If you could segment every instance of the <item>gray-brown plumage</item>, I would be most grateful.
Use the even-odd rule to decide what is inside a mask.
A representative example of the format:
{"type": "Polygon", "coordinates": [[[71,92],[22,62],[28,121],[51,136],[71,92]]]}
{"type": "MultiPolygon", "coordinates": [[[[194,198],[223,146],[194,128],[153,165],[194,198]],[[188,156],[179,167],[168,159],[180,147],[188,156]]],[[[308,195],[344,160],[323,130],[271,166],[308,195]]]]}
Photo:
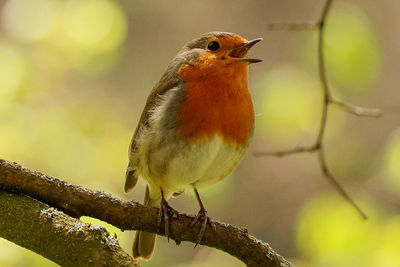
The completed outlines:
{"type": "MultiPolygon", "coordinates": [[[[254,122],[254,113],[251,97],[247,87],[248,64],[260,61],[245,58],[248,49],[262,39],[256,39],[249,42],[236,34],[221,32],[211,32],[189,42],[178,52],[159,81],[150,93],[132,139],[129,151],[129,163],[126,174],[125,191],[129,192],[134,188],[140,176],[147,184],[144,205],[161,207],[160,213],[164,218],[165,232],[168,237],[168,205],[166,200],[173,195],[178,195],[188,189],[194,190],[201,209],[194,222],[203,221],[199,236],[200,240],[209,220],[196,188],[212,185],[227,176],[238,164],[246,152],[252,134],[254,122]],[[183,135],[186,125],[185,119],[190,121],[190,134],[183,135]],[[198,137],[197,133],[205,131],[204,137],[198,137]],[[204,105],[199,110],[196,106],[203,101],[204,105]]],[[[135,236],[133,248],[133,257],[149,259],[154,251],[155,241],[155,234],[138,231],[135,236]]]]}

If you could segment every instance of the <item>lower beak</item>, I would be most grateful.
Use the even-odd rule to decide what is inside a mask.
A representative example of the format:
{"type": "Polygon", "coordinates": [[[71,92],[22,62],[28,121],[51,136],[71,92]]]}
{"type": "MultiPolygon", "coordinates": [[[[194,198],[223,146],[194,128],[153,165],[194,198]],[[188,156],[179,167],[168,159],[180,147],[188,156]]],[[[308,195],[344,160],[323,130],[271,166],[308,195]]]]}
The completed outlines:
{"type": "Polygon", "coordinates": [[[257,59],[245,58],[245,56],[250,48],[254,46],[257,43],[263,40],[262,38],[257,38],[252,40],[251,40],[235,48],[233,48],[229,54],[230,57],[236,58],[240,61],[246,61],[244,62],[255,63],[260,62],[263,60],[257,59]]]}

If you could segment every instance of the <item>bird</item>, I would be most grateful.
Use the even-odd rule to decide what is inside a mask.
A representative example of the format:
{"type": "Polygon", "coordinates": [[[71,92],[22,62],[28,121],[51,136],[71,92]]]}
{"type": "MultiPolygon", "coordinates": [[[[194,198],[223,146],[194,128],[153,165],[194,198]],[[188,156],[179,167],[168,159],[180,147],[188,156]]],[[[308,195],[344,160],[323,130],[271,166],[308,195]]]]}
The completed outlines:
{"type": "MultiPolygon", "coordinates": [[[[169,213],[171,209],[167,202],[172,196],[176,197],[186,191],[193,191],[201,208],[191,225],[201,224],[196,245],[201,241],[208,222],[214,229],[215,225],[210,219],[198,193],[198,189],[206,188],[224,179],[235,169],[245,155],[253,135],[255,122],[253,101],[248,88],[248,73],[250,64],[263,61],[246,57],[248,50],[263,39],[257,38],[249,41],[237,34],[226,32],[208,32],[188,42],[171,61],[162,77],[152,90],[149,95],[129,147],[129,163],[126,173],[125,192],[130,192],[135,186],[139,178],[144,180],[146,187],[144,204],[153,207],[160,207],[159,220],[164,220],[165,236],[169,237],[169,213]]],[[[150,259],[154,253],[156,234],[136,231],[132,252],[134,258],[150,259]]]]}

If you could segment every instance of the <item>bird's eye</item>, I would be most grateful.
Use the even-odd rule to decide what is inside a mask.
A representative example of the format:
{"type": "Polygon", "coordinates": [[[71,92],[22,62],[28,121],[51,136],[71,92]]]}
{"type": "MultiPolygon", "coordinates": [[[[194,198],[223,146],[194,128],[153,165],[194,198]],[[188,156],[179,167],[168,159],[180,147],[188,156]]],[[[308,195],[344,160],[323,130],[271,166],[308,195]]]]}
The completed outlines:
{"type": "Polygon", "coordinates": [[[209,50],[213,51],[217,51],[220,47],[219,43],[215,41],[213,41],[209,43],[207,47],[209,50]]]}

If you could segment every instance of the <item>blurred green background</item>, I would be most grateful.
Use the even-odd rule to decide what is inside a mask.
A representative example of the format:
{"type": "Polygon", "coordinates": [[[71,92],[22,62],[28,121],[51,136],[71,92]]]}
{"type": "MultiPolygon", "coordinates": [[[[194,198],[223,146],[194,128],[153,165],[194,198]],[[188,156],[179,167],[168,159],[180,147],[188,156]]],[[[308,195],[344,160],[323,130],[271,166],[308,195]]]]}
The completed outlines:
{"type": "MultiPolygon", "coordinates": [[[[270,243],[273,248],[298,266],[400,266],[400,94],[398,78],[400,66],[400,1],[351,0],[334,2],[327,24],[326,60],[329,80],[336,97],[360,105],[379,107],[385,112],[381,119],[357,118],[332,107],[327,128],[326,148],[329,165],[339,180],[371,218],[364,222],[348,203],[333,189],[320,172],[316,155],[304,154],[281,158],[254,158],[252,151],[284,149],[313,142],[318,128],[321,109],[321,91],[317,74],[316,32],[268,32],[266,24],[274,22],[314,22],[319,18],[324,1],[311,0],[257,1],[195,1],[27,0],[9,0],[0,2],[0,157],[17,162],[76,184],[109,192],[120,198],[142,201],[144,188],[143,182],[128,196],[122,191],[129,143],[148,94],[178,50],[188,41],[205,32],[217,30],[239,33],[246,38],[264,37],[264,41],[250,53],[265,60],[261,63],[250,67],[250,86],[255,102],[257,115],[255,136],[247,156],[231,177],[201,193],[210,216],[214,219],[245,227],[255,236],[270,243]]],[[[156,251],[152,261],[142,262],[144,266],[244,266],[239,261],[225,253],[205,247],[193,248],[193,244],[183,243],[178,247],[159,237],[156,251]]],[[[0,238],[0,266],[52,266],[56,264],[0,238]]],[[[194,196],[186,195],[171,201],[171,205],[181,211],[196,213],[198,209],[194,196]]],[[[127,251],[131,250],[133,232],[121,232],[111,226],[106,227],[117,234],[121,244],[127,251]]],[[[84,218],[88,223],[102,223],[90,218],[84,218]]]]}

